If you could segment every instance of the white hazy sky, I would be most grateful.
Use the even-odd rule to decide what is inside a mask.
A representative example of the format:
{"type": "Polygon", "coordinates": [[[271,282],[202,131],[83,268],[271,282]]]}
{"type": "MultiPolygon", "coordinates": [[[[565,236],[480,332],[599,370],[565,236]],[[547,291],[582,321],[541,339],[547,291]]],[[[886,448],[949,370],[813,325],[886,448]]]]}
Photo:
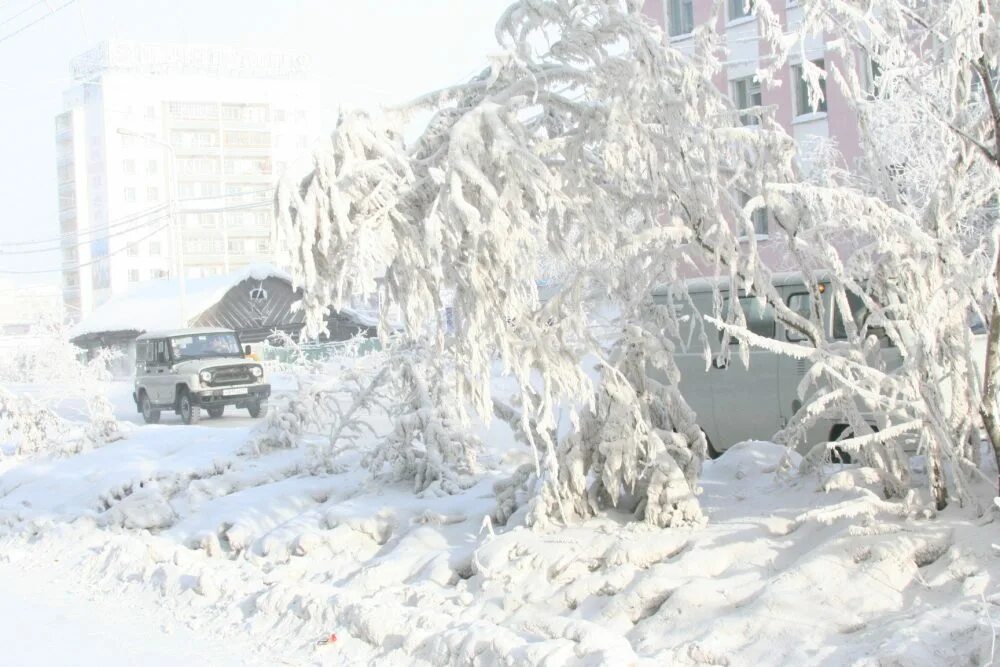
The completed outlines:
{"type": "Polygon", "coordinates": [[[69,59],[110,38],[158,42],[205,43],[294,49],[308,53],[323,87],[324,105],[334,113],[337,107],[373,106],[404,101],[427,90],[463,80],[484,68],[486,55],[499,51],[493,35],[494,23],[511,0],[78,0],[49,16],[50,8],[60,8],[67,0],[0,0],[0,283],[21,285],[60,284],[60,274],[18,275],[5,272],[60,268],[59,253],[14,256],[2,254],[3,243],[51,238],[58,234],[54,131],[54,116],[61,111],[61,94],[70,84],[69,59]],[[39,22],[16,34],[11,34],[38,18],[39,22]]]}

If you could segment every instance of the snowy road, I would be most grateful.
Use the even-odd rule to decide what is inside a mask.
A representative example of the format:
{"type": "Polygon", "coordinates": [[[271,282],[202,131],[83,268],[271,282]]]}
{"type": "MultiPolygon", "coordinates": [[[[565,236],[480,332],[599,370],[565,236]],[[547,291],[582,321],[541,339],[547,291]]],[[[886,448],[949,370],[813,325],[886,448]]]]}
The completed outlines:
{"type": "Polygon", "coordinates": [[[99,666],[129,665],[160,666],[194,664],[229,665],[253,664],[259,660],[248,647],[219,642],[211,637],[201,636],[189,628],[165,621],[168,615],[161,612],[151,600],[101,599],[92,596],[73,585],[49,580],[50,569],[34,571],[24,569],[17,564],[0,562],[0,644],[3,664],[11,667],[59,665],[99,666]]]}

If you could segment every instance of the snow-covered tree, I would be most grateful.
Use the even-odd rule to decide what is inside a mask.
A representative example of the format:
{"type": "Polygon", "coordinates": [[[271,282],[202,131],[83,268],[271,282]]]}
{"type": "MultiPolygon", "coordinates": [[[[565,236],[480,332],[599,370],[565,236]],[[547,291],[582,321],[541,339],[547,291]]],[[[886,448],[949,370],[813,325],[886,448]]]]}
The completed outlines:
{"type": "MultiPolygon", "coordinates": [[[[939,508],[947,502],[945,463],[951,464],[953,490],[960,500],[975,503],[967,486],[979,472],[978,422],[981,418],[1000,464],[1000,423],[997,418],[1000,371],[1000,318],[997,309],[998,254],[996,204],[1000,186],[1000,108],[997,101],[1000,2],[981,0],[872,0],[862,9],[847,0],[801,0],[802,23],[788,36],[767,3],[755,4],[762,33],[770,41],[773,54],[760,74],[767,81],[811,35],[821,34],[836,57],[827,58],[827,71],[805,66],[813,97],[821,96],[820,77],[834,81],[857,113],[863,158],[850,179],[766,184],[761,202],[769,208],[778,229],[787,236],[789,255],[815,289],[822,271],[838,311],[865,317],[843,317],[846,342],[826,341],[809,335],[811,349],[754,340],[815,362],[801,392],[818,387],[786,433],[793,442],[816,417],[832,410],[848,418],[853,436],[838,444],[875,465],[882,472],[888,495],[901,495],[909,483],[907,459],[898,445],[901,437],[915,438],[927,460],[931,491],[939,508]],[[990,326],[986,368],[979,368],[972,353],[969,316],[983,313],[990,326]],[[875,337],[887,338],[904,357],[901,368],[886,368],[875,337]],[[884,429],[873,434],[860,414],[863,409],[884,419],[884,429]]],[[[823,302],[817,297],[812,305],[813,320],[824,316],[823,302]]],[[[752,338],[734,329],[734,336],[752,338]]]]}
{"type": "MultiPolygon", "coordinates": [[[[451,408],[488,416],[492,409],[490,378],[496,364],[519,382],[522,429],[542,455],[538,469],[554,498],[583,497],[576,471],[559,468],[558,447],[601,466],[601,495],[612,505],[631,492],[644,517],[662,525],[698,513],[678,510],[678,500],[696,478],[704,446],[693,415],[677,392],[667,388],[661,423],[655,423],[651,403],[638,382],[638,359],[664,360],[654,327],[644,336],[623,335],[646,327],[646,302],[654,285],[678,282],[683,268],[696,260],[730,275],[738,286],[770,285],[752,246],[742,254],[736,235],[753,226],[742,204],[744,195],[760,195],[766,182],[784,182],[790,174],[794,142],[771,123],[747,129],[711,82],[717,38],[707,30],[698,31],[693,60],[664,45],[662,34],[640,12],[636,2],[604,0],[529,0],[513,3],[496,25],[501,51],[481,75],[383,115],[344,113],[328,144],[315,153],[315,167],[305,178],[283,181],[275,205],[293,249],[309,330],[317,334],[327,308],[343,306],[353,295],[380,292],[384,324],[397,308],[405,336],[432,363],[429,387],[447,380],[455,389],[451,408]],[[591,332],[597,305],[616,311],[619,331],[611,348],[591,332]],[[554,442],[557,408],[568,401],[590,417],[573,416],[573,445],[554,442]],[[546,302],[540,300],[535,278],[558,265],[560,282],[546,302]],[[415,141],[404,143],[405,121],[428,109],[433,115],[415,141]],[[621,435],[593,426],[602,409],[620,413],[621,435]],[[596,389],[581,361],[589,355],[607,369],[596,389]],[[628,455],[602,458],[600,451],[617,438],[628,455]]],[[[738,301],[733,299],[727,320],[741,321],[738,301]]],[[[556,514],[575,514],[559,501],[556,514]]],[[[793,313],[788,316],[809,328],[809,322],[793,313]]]]}

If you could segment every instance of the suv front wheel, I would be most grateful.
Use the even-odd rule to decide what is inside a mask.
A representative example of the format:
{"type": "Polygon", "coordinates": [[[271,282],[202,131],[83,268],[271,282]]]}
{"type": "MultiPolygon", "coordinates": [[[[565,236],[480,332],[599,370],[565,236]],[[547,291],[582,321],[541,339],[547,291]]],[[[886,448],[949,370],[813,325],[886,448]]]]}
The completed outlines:
{"type": "Polygon", "coordinates": [[[262,403],[259,399],[251,401],[246,405],[249,413],[252,418],[258,418],[267,414],[267,403],[262,403]]]}
{"type": "Polygon", "coordinates": [[[196,405],[192,403],[191,397],[189,391],[185,390],[181,390],[178,399],[178,411],[184,424],[190,425],[198,423],[200,418],[200,408],[196,405]]]}
{"type": "Polygon", "coordinates": [[[140,409],[145,423],[150,424],[158,423],[160,418],[160,411],[153,408],[150,399],[145,391],[140,391],[140,409]]]}

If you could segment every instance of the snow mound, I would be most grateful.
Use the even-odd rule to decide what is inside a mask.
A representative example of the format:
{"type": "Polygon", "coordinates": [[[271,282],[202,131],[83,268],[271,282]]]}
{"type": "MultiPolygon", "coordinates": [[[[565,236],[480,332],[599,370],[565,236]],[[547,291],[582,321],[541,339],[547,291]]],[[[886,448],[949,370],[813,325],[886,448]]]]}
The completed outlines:
{"type": "MultiPolygon", "coordinates": [[[[0,548],[5,553],[52,560],[109,594],[150,595],[179,618],[197,618],[199,626],[221,637],[250,637],[294,661],[327,664],[681,664],[939,664],[940,659],[979,663],[989,659],[992,633],[998,570],[986,530],[959,510],[931,520],[901,504],[885,503],[868,486],[864,469],[839,468],[824,480],[798,474],[798,455],[772,443],[744,442],[705,464],[701,500],[711,519],[706,526],[660,530],[613,512],[544,533],[513,525],[500,530],[483,526],[494,506],[493,485],[506,471],[490,471],[462,494],[416,498],[408,484],[386,485],[359,468],[360,452],[346,454],[334,471],[318,468],[307,449],[279,449],[256,455],[246,454],[247,429],[154,426],[137,429],[128,440],[64,459],[32,460],[0,473],[0,548]],[[339,636],[335,647],[315,644],[333,631],[339,636]]],[[[510,435],[495,431],[488,440],[498,460],[510,435]]]]}

